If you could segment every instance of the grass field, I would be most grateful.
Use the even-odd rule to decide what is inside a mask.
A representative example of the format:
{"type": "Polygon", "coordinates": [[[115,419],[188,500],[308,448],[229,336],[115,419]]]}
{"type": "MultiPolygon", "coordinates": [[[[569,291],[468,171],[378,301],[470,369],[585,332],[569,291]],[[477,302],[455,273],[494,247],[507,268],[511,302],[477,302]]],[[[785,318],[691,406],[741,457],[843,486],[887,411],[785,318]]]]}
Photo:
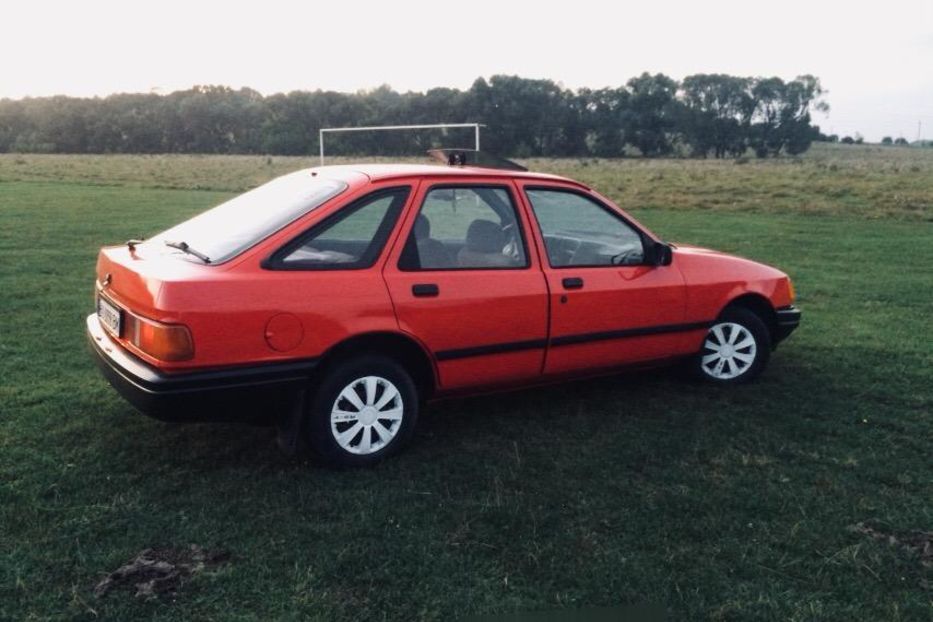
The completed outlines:
{"type": "Polygon", "coordinates": [[[593,184],[668,239],[716,247],[780,266],[794,278],[805,323],[776,353],[766,374],[752,385],[725,390],[687,382],[670,373],[635,374],[513,394],[442,403],[429,407],[409,451],[371,471],[331,471],[278,455],[271,430],[242,426],[170,426],[139,416],[100,378],[84,347],[83,319],[90,310],[94,260],[98,246],[152,233],[258,182],[311,161],[285,158],[0,155],[0,494],[0,620],[187,619],[447,620],[458,616],[651,602],[668,607],[675,619],[748,620],[933,620],[933,569],[914,551],[852,530],[860,521],[903,542],[913,530],[933,531],[933,153],[917,149],[818,148],[802,159],[747,163],[667,160],[534,161],[536,169],[568,173],[593,184]],[[229,563],[196,575],[174,598],[142,600],[123,590],[96,599],[96,582],[146,547],[184,547],[192,543],[232,553],[229,563]]]}

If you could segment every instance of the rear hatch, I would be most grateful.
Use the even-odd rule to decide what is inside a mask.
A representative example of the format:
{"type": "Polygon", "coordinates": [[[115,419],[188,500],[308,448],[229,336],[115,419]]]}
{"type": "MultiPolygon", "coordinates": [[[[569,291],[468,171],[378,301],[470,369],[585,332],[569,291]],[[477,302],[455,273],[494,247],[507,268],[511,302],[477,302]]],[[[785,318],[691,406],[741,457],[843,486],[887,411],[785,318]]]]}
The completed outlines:
{"type": "Polygon", "coordinates": [[[142,245],[133,250],[125,246],[104,247],[99,253],[96,270],[98,294],[121,307],[143,316],[160,321],[172,321],[172,310],[160,305],[160,295],[167,282],[195,279],[211,270],[209,266],[196,263],[142,245]]]}
{"type": "MultiPolygon", "coordinates": [[[[199,313],[198,304],[180,307],[182,292],[200,294],[201,286],[224,276],[236,263],[233,259],[260,242],[346,190],[350,185],[340,177],[351,178],[360,174],[336,171],[333,175],[313,170],[302,170],[282,176],[197,215],[138,244],[107,247],[100,251],[97,264],[97,313],[101,326],[124,347],[155,364],[191,365],[194,354],[190,323],[199,313]]],[[[209,307],[210,298],[203,304],[209,307]]]]}
{"type": "Polygon", "coordinates": [[[98,257],[96,287],[96,312],[100,325],[109,336],[124,348],[151,364],[162,366],[188,361],[194,356],[191,333],[180,309],[172,308],[167,302],[171,300],[167,293],[173,283],[196,283],[223,268],[194,263],[183,258],[164,253],[163,249],[146,244],[131,250],[128,246],[108,247],[101,250],[98,257]]]}

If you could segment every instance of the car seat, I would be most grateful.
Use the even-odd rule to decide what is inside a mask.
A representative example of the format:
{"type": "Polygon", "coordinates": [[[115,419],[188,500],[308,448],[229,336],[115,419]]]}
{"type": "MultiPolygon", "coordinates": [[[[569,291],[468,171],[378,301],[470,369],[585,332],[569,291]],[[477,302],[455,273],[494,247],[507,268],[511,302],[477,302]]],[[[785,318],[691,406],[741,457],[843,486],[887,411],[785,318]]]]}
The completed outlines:
{"type": "Polygon", "coordinates": [[[515,265],[515,261],[503,253],[506,242],[506,237],[500,225],[492,221],[483,219],[475,219],[468,228],[464,247],[458,252],[458,263],[460,267],[503,267],[515,265]]]}
{"type": "Polygon", "coordinates": [[[428,218],[422,214],[419,214],[414,225],[413,231],[420,261],[420,268],[425,269],[441,269],[453,267],[454,265],[451,255],[443,243],[430,237],[431,226],[428,218]]]}

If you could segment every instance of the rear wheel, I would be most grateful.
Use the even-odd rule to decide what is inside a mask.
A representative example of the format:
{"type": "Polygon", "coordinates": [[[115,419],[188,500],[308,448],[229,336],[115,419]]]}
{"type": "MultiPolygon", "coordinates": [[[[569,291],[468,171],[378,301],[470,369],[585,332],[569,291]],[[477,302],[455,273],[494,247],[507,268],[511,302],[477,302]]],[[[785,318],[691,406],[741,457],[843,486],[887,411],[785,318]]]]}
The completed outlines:
{"type": "Polygon", "coordinates": [[[705,380],[719,384],[735,384],[750,381],[762,372],[768,361],[771,349],[770,334],[766,325],[758,315],[747,309],[740,307],[728,307],[711,326],[702,346],[693,363],[695,373],[705,380]]]}
{"type": "Polygon", "coordinates": [[[377,463],[400,449],[411,438],[417,419],[419,407],[416,387],[409,373],[391,358],[373,355],[364,355],[337,364],[324,376],[310,402],[306,417],[305,431],[308,443],[315,453],[330,463],[347,466],[367,466],[377,463]]]}

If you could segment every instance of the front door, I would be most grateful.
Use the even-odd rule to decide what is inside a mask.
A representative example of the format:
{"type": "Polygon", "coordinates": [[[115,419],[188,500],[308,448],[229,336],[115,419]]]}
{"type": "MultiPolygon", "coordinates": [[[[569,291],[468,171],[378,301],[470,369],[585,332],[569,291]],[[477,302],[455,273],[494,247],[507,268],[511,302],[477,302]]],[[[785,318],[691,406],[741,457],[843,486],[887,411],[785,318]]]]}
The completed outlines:
{"type": "Polygon", "coordinates": [[[685,331],[690,329],[684,323],[686,288],[681,274],[675,265],[655,266],[646,264],[644,248],[647,237],[618,211],[582,190],[555,185],[541,186],[525,185],[525,196],[538,225],[539,241],[548,264],[544,266],[551,302],[550,343],[544,373],[551,375],[605,368],[663,358],[685,353],[685,331]]]}
{"type": "Polygon", "coordinates": [[[548,327],[547,287],[535,253],[529,248],[526,215],[517,208],[514,184],[478,179],[453,184],[423,182],[411,210],[402,226],[401,235],[383,272],[394,304],[400,327],[426,345],[437,362],[441,390],[500,385],[537,378],[542,374],[548,327]]]}

